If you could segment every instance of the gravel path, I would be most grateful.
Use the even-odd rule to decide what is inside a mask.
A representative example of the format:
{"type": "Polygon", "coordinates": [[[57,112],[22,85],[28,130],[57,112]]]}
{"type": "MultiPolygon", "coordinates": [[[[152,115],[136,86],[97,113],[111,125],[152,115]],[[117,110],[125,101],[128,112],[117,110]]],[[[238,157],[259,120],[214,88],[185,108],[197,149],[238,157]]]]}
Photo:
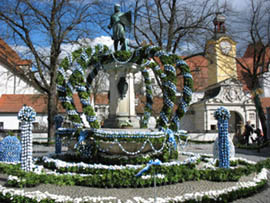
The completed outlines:
{"type": "MultiPolygon", "coordinates": [[[[70,196],[74,198],[78,197],[87,196],[113,196],[125,202],[129,199],[132,199],[137,196],[147,199],[148,198],[154,197],[154,188],[140,188],[132,189],[134,188],[111,189],[107,189],[93,188],[77,186],[65,186],[45,185],[43,184],[39,186],[34,188],[25,188],[24,191],[33,191],[37,190],[42,191],[46,191],[52,194],[70,196]]],[[[214,188],[218,190],[225,188],[234,186],[238,183],[234,182],[227,182],[221,183],[223,182],[197,181],[190,181],[187,182],[171,185],[157,187],[156,191],[159,197],[167,197],[165,196],[173,197],[196,191],[197,192],[203,192],[211,190],[214,188]]],[[[255,176],[252,175],[248,177],[244,177],[239,181],[244,182],[250,180],[255,176]]]]}

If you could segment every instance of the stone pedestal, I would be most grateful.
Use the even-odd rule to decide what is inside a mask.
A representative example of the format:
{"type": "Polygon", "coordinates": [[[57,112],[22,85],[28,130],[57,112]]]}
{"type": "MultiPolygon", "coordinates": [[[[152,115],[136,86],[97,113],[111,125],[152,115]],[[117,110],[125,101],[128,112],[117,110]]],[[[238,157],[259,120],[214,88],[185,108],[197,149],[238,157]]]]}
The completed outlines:
{"type": "Polygon", "coordinates": [[[110,101],[109,114],[109,118],[104,121],[104,127],[109,128],[120,128],[122,123],[129,122],[132,126],[132,128],[139,128],[140,126],[139,121],[136,116],[135,107],[135,102],[134,79],[134,75],[139,69],[136,64],[130,64],[132,63],[124,64],[120,64],[114,63],[103,67],[109,74],[110,90],[109,95],[110,101]],[[126,89],[125,85],[127,85],[127,89],[125,94],[121,95],[120,89],[126,89]]]}

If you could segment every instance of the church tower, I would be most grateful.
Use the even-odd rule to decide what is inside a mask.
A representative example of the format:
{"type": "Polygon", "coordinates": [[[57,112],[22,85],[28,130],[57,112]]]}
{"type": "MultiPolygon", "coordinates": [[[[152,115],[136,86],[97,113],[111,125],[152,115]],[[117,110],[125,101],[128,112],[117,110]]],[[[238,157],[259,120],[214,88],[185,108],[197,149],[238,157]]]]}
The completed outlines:
{"type": "Polygon", "coordinates": [[[218,83],[229,78],[236,78],[237,76],[236,59],[235,61],[236,53],[236,42],[232,40],[229,36],[226,35],[225,21],[225,17],[220,13],[216,13],[216,17],[213,21],[214,25],[214,34],[213,38],[206,43],[206,55],[208,59],[208,86],[218,83]]]}

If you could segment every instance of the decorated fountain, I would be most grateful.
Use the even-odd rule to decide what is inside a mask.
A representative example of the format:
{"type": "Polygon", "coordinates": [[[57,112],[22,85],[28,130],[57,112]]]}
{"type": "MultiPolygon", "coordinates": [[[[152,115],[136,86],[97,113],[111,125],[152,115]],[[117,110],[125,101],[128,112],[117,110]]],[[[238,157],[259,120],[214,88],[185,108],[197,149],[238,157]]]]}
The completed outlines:
{"type": "MultiPolygon", "coordinates": [[[[32,160],[32,134],[31,127],[36,115],[35,111],[31,107],[23,106],[17,117],[23,122],[22,129],[22,146],[17,138],[8,136],[0,144],[0,165],[0,169],[9,175],[5,187],[34,187],[40,184],[72,185],[107,188],[132,187],[154,187],[154,198],[146,200],[139,197],[134,197],[135,202],[157,202],[156,185],[160,185],[180,183],[191,180],[224,181],[237,181],[243,176],[258,172],[252,182],[244,183],[221,190],[190,193],[174,197],[159,198],[158,202],[210,202],[221,201],[225,202],[247,196],[267,185],[267,170],[263,169],[263,165],[270,165],[268,161],[259,164],[243,159],[234,157],[234,148],[228,134],[228,121],[230,114],[226,108],[220,107],[214,115],[218,122],[219,133],[214,146],[214,155],[182,152],[179,148],[181,142],[180,120],[187,111],[192,96],[193,80],[188,65],[177,55],[165,52],[161,48],[153,46],[143,46],[129,52],[124,34],[120,32],[119,37],[115,33],[124,29],[122,23],[128,26],[129,13],[120,14],[119,5],[115,5],[115,13],[111,18],[110,28],[113,28],[115,52],[110,51],[107,46],[83,47],[73,52],[63,59],[58,69],[57,82],[58,99],[67,113],[67,118],[72,124],[72,128],[62,128],[63,117],[58,114],[55,118],[57,131],[55,142],[55,153],[32,160]],[[109,74],[110,96],[110,110],[108,119],[104,123],[105,128],[101,128],[94,109],[90,102],[92,82],[100,71],[104,71],[109,74]],[[163,105],[157,123],[156,129],[148,129],[148,122],[152,112],[153,102],[152,86],[149,75],[151,69],[160,82],[163,96],[163,105]],[[135,110],[134,74],[139,72],[143,75],[146,92],[146,102],[143,119],[138,121],[135,110]],[[86,127],[82,117],[74,105],[74,94],[79,96],[83,112],[90,127],[86,127]],[[179,74],[183,77],[182,81],[184,87],[180,98],[176,98],[177,89],[176,85],[179,74]],[[62,144],[68,145],[68,152],[62,152],[62,144]],[[119,41],[122,46],[121,51],[116,51],[119,41]],[[218,166],[221,170],[217,170],[217,160],[219,161],[218,166]],[[229,165],[233,163],[234,169],[229,165]],[[18,170],[19,164],[22,170],[18,170]]],[[[11,202],[108,202],[117,201],[116,197],[98,197],[86,196],[75,197],[51,194],[47,192],[27,192],[20,190],[9,189],[0,185],[0,200],[11,202]]]]}
{"type": "Polygon", "coordinates": [[[188,65],[176,54],[167,53],[158,47],[152,46],[148,46],[140,47],[132,51],[128,51],[127,40],[125,37],[125,29],[131,26],[131,12],[123,13],[120,10],[120,5],[116,4],[114,13],[111,18],[108,28],[112,28],[113,32],[112,38],[114,41],[114,52],[110,51],[107,46],[96,46],[94,50],[90,47],[84,47],[74,52],[63,60],[58,70],[57,87],[59,99],[67,112],[68,118],[73,124],[73,129],[58,128],[58,136],[68,138],[70,151],[78,150],[83,156],[96,161],[108,156],[120,158],[122,156],[127,156],[128,160],[142,156],[152,158],[158,158],[164,161],[177,158],[177,141],[176,136],[180,129],[180,120],[186,111],[192,95],[193,82],[188,65]],[[100,125],[98,121],[93,107],[90,102],[90,91],[92,82],[100,70],[109,73],[109,84],[110,88],[109,95],[109,116],[104,123],[104,129],[100,129],[100,125]],[[152,85],[149,76],[150,68],[154,73],[156,78],[161,82],[163,95],[163,104],[157,124],[156,130],[151,131],[147,129],[148,122],[151,115],[153,102],[152,85]],[[144,112],[143,121],[139,121],[136,115],[135,108],[134,74],[134,73],[141,72],[144,79],[146,90],[146,103],[144,112]],[[83,110],[90,127],[89,129],[85,128],[83,121],[76,109],[73,100],[73,95],[76,91],[81,101],[83,110]],[[177,73],[183,76],[184,89],[180,100],[176,99],[177,87],[176,89],[177,77],[177,73]],[[120,130],[123,126],[132,128],[128,130],[120,130]],[[117,51],[119,43],[121,46],[121,51],[117,51]],[[87,69],[91,70],[89,74],[85,75],[87,69]]]}
{"type": "MultiPolygon", "coordinates": [[[[74,128],[60,128],[63,118],[58,116],[54,119],[57,125],[56,153],[40,157],[30,162],[32,156],[31,133],[31,123],[35,118],[35,111],[30,107],[23,107],[18,116],[25,124],[22,129],[22,141],[23,155],[20,160],[18,155],[20,148],[19,141],[8,136],[0,144],[0,155],[4,158],[0,165],[1,173],[7,173],[9,176],[4,186],[0,185],[0,200],[11,202],[104,202],[121,201],[122,197],[108,197],[88,195],[83,197],[79,194],[74,196],[64,195],[56,195],[54,191],[25,191],[29,187],[35,187],[42,184],[65,185],[106,188],[128,188],[151,187],[153,194],[149,194],[149,200],[142,197],[132,197],[129,201],[146,202],[214,202],[218,200],[226,202],[250,195],[262,189],[267,183],[267,171],[263,166],[269,166],[269,159],[258,163],[240,158],[231,157],[232,149],[228,140],[228,120],[230,116],[228,110],[222,107],[217,110],[214,115],[218,122],[219,132],[217,142],[217,159],[208,154],[198,154],[179,150],[179,139],[180,119],[187,110],[188,104],[191,98],[192,80],[188,67],[185,62],[175,55],[169,54],[156,47],[146,46],[130,52],[116,52],[112,53],[105,47],[96,47],[95,52],[90,47],[77,50],[63,60],[58,73],[57,84],[59,99],[67,112],[68,119],[72,121],[74,128]],[[125,67],[123,62],[130,64],[142,72],[145,81],[147,102],[143,121],[140,129],[132,129],[105,128],[101,129],[90,101],[90,91],[91,83],[99,71],[107,71],[111,65],[122,61],[120,71],[124,72],[125,67]],[[212,191],[192,191],[174,196],[161,197],[156,186],[180,183],[179,188],[183,182],[201,180],[220,182],[237,182],[230,187],[212,191]],[[151,68],[162,83],[164,105],[161,111],[156,130],[152,131],[147,129],[148,120],[151,114],[153,100],[148,72],[151,68]],[[76,90],[78,94],[90,128],[86,128],[73,103],[73,96],[76,90]],[[181,97],[177,102],[175,97],[176,87],[176,76],[178,72],[183,75],[184,89],[181,97]],[[68,152],[61,152],[61,143],[69,143],[70,148],[68,152]],[[85,76],[86,68],[93,68],[89,75],[85,76]],[[240,181],[243,176],[251,181],[240,181]],[[25,188],[23,190],[15,187],[25,188]],[[252,174],[255,178],[250,178],[252,174]]],[[[124,114],[114,114],[117,121],[124,114]]],[[[118,78],[114,84],[119,84],[122,77],[118,78]]],[[[131,114],[125,114],[128,119],[131,114]]]]}
{"type": "Polygon", "coordinates": [[[59,70],[57,81],[57,86],[59,98],[63,106],[67,111],[68,119],[73,123],[74,129],[69,129],[59,128],[58,134],[69,139],[75,138],[77,139],[69,149],[91,149],[87,154],[94,160],[96,156],[105,155],[122,156],[124,155],[133,158],[147,154],[163,161],[166,153],[170,153],[170,158],[177,158],[177,152],[176,147],[177,141],[176,137],[180,129],[180,120],[186,111],[191,98],[193,85],[192,78],[187,64],[175,54],[169,54],[154,46],[147,46],[139,48],[133,51],[120,51],[112,53],[107,47],[97,46],[94,52],[90,47],[77,50],[64,59],[59,70]],[[106,128],[101,129],[93,108],[90,103],[90,88],[93,80],[99,71],[107,71],[110,75],[110,114],[108,120],[104,122],[106,128]],[[151,131],[147,129],[148,121],[151,115],[153,102],[152,87],[149,77],[149,72],[150,68],[162,83],[163,95],[163,102],[164,104],[157,122],[157,129],[151,131]],[[146,90],[146,101],[144,117],[141,123],[137,119],[135,109],[134,78],[134,73],[141,71],[145,82],[146,90]],[[83,110],[90,127],[89,129],[85,128],[82,119],[74,106],[73,95],[76,90],[82,104],[83,110]],[[176,91],[177,73],[181,73],[183,76],[184,87],[183,96],[178,100],[176,100],[176,91]],[[128,121],[133,129],[119,129],[122,121],[128,121]],[[87,77],[84,75],[87,68],[93,68],[87,77]],[[72,70],[72,74],[68,76],[67,72],[72,70]],[[177,107],[176,111],[172,111],[176,105],[177,107]]]}

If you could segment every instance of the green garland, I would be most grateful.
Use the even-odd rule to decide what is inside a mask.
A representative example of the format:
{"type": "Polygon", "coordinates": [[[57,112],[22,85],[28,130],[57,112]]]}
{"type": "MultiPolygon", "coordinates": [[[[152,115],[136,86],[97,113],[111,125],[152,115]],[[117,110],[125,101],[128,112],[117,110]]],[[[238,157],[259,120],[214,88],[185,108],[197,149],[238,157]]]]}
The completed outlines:
{"type": "Polygon", "coordinates": [[[57,77],[57,83],[58,95],[63,107],[67,110],[68,117],[73,123],[76,128],[83,128],[83,123],[81,118],[76,110],[73,100],[73,94],[74,90],[76,90],[80,99],[83,108],[83,112],[86,116],[88,122],[91,128],[99,128],[99,124],[95,116],[95,112],[93,108],[90,104],[90,93],[89,88],[86,84],[84,77],[85,71],[89,64],[92,52],[91,48],[86,49],[80,49],[72,53],[72,56],[68,56],[62,61],[61,66],[58,70],[59,73],[57,77]],[[70,66],[75,66],[72,73],[68,79],[67,83],[67,71],[70,66]]]}
{"type": "MultiPolygon", "coordinates": [[[[103,70],[103,65],[111,63],[115,61],[118,63],[123,64],[127,62],[134,63],[142,66],[141,70],[145,80],[146,87],[147,105],[145,105],[145,109],[144,118],[142,123],[142,127],[147,127],[148,120],[151,115],[153,100],[151,84],[148,73],[144,67],[148,66],[153,70],[155,75],[159,78],[162,84],[163,98],[163,105],[157,124],[158,128],[168,135],[168,146],[171,148],[176,146],[173,133],[170,129],[176,132],[180,129],[180,120],[184,115],[191,100],[193,85],[192,77],[188,66],[181,58],[174,54],[168,54],[157,47],[151,46],[147,46],[136,49],[133,53],[125,51],[119,51],[112,54],[108,52],[108,48],[106,47],[97,46],[95,49],[94,54],[91,48],[85,49],[80,49],[72,53],[72,57],[67,57],[62,61],[61,66],[58,70],[57,85],[59,98],[63,106],[67,111],[69,120],[71,120],[75,128],[80,130],[83,126],[83,123],[75,107],[72,96],[74,90],[77,91],[83,106],[83,111],[92,129],[96,129],[100,127],[93,108],[90,104],[90,95],[89,90],[92,82],[100,70],[103,70]],[[183,95],[179,102],[176,112],[173,112],[174,105],[177,105],[176,98],[176,94],[177,90],[176,85],[176,69],[178,69],[184,77],[184,86],[183,95]],[[85,70],[90,66],[94,66],[85,83],[84,76],[85,70]],[[69,68],[74,66],[74,62],[76,65],[70,77],[67,80],[67,72],[69,68]],[[159,63],[152,61],[157,59],[159,57],[159,63]],[[122,62],[119,60],[127,60],[126,62],[122,62]],[[160,66],[163,66],[163,71],[160,66]],[[147,63],[143,64],[146,60],[147,63]]],[[[81,133],[77,132],[77,136],[81,133]]]]}
{"type": "Polygon", "coordinates": [[[145,64],[141,65],[141,71],[143,78],[144,76],[144,81],[146,89],[146,104],[144,110],[144,116],[141,124],[141,128],[147,128],[147,125],[152,112],[153,99],[152,92],[152,86],[151,82],[147,68],[144,67],[148,65],[148,60],[145,64]]]}

